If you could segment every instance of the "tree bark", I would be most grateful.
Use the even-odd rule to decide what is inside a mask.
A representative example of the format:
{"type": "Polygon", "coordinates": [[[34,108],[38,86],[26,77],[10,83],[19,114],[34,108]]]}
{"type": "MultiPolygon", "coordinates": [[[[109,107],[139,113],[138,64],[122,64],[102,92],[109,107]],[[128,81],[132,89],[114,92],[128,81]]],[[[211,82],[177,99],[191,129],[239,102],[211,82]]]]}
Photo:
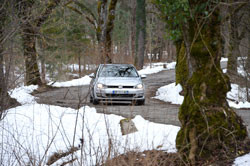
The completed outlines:
{"type": "Polygon", "coordinates": [[[131,23],[130,30],[130,56],[133,58],[131,59],[135,59],[135,48],[136,50],[135,44],[136,28],[136,0],[131,0],[130,3],[131,12],[130,23],[131,23]]]}
{"type": "Polygon", "coordinates": [[[22,36],[24,53],[25,63],[25,67],[26,71],[25,76],[25,81],[26,85],[42,85],[42,80],[41,82],[40,74],[37,61],[36,42],[36,33],[30,23],[27,23],[22,26],[22,36]]]}
{"type": "Polygon", "coordinates": [[[4,119],[5,111],[5,110],[13,106],[16,106],[20,104],[14,99],[12,99],[8,93],[8,72],[5,71],[6,67],[4,67],[4,41],[3,39],[5,38],[4,33],[5,24],[8,16],[6,12],[7,12],[6,10],[8,6],[7,5],[7,1],[5,1],[1,0],[0,3],[5,5],[0,8],[0,119],[1,121],[3,117],[4,119]]]}
{"type": "Polygon", "coordinates": [[[26,85],[42,85],[42,82],[38,66],[37,60],[36,41],[37,33],[39,32],[40,28],[45,21],[46,21],[53,10],[60,2],[60,0],[50,0],[47,5],[44,11],[45,12],[42,12],[40,16],[36,18],[32,15],[31,11],[34,4],[34,0],[29,0],[31,1],[24,1],[19,4],[20,6],[21,11],[19,15],[23,20],[22,27],[21,25],[22,33],[23,44],[25,63],[26,72],[25,79],[26,85]]]}
{"type": "Polygon", "coordinates": [[[145,51],[146,35],[146,7],[145,0],[137,0],[136,11],[136,54],[134,62],[136,67],[139,69],[142,69],[144,64],[144,55],[145,51]]]}
{"type": "Polygon", "coordinates": [[[239,30],[238,25],[239,18],[238,17],[238,12],[236,12],[234,11],[235,7],[231,7],[230,10],[231,8],[230,26],[229,45],[228,62],[227,71],[231,79],[234,83],[237,75],[237,57],[241,56],[240,55],[240,48],[239,50],[240,41],[238,37],[239,36],[238,31],[239,30]]]}
{"type": "Polygon", "coordinates": [[[114,25],[115,16],[115,12],[117,1],[118,0],[111,0],[109,4],[108,4],[107,0],[99,0],[98,5],[98,19],[99,17],[97,32],[97,39],[99,43],[100,54],[102,63],[112,63],[112,48],[111,50],[112,42],[112,33],[114,25]]]}
{"type": "MultiPolygon", "coordinates": [[[[187,52],[188,70],[189,75],[186,84],[186,91],[184,101],[180,108],[179,115],[179,119],[181,123],[181,128],[177,135],[176,142],[177,149],[181,153],[183,158],[189,161],[192,165],[196,165],[199,160],[208,161],[214,158],[214,154],[218,155],[218,151],[224,150],[225,153],[233,152],[235,155],[237,151],[237,144],[244,140],[247,136],[247,131],[241,119],[229,106],[226,99],[226,95],[230,88],[230,82],[228,76],[223,73],[220,67],[221,50],[220,39],[220,31],[219,12],[217,8],[200,28],[199,21],[203,21],[200,13],[194,15],[194,19],[190,19],[188,22],[188,27],[184,33],[186,39],[191,39],[191,45],[185,45],[185,48],[190,47],[184,51],[191,51],[187,52]]],[[[191,10],[206,1],[198,1],[200,2],[189,0],[191,10]]],[[[223,157],[222,153],[219,157],[223,157]]]]}
{"type": "Polygon", "coordinates": [[[80,78],[82,74],[81,63],[81,53],[79,51],[78,58],[78,68],[79,78],[80,78]]]}

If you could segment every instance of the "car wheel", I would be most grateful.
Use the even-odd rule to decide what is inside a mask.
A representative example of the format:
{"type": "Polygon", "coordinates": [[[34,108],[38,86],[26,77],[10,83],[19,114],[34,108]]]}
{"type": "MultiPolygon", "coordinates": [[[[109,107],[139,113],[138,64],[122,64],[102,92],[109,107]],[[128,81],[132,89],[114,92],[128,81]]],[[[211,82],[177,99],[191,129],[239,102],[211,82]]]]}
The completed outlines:
{"type": "Polygon", "coordinates": [[[93,103],[93,98],[94,97],[90,96],[90,103],[93,103]]]}
{"type": "Polygon", "coordinates": [[[95,105],[99,104],[99,101],[98,100],[93,98],[92,101],[93,104],[95,105]]]}
{"type": "Polygon", "coordinates": [[[146,99],[137,101],[137,105],[145,105],[145,100],[146,99]]]}

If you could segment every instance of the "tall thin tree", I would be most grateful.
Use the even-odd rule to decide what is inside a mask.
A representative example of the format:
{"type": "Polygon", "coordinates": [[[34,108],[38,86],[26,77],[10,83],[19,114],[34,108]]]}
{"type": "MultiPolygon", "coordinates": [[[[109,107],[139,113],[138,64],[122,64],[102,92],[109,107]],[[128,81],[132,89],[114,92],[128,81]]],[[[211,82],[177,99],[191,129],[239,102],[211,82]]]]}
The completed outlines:
{"type": "Polygon", "coordinates": [[[145,0],[137,0],[136,7],[136,53],[134,62],[135,66],[139,69],[141,69],[143,68],[144,60],[145,49],[146,37],[146,7],[145,0]]]}

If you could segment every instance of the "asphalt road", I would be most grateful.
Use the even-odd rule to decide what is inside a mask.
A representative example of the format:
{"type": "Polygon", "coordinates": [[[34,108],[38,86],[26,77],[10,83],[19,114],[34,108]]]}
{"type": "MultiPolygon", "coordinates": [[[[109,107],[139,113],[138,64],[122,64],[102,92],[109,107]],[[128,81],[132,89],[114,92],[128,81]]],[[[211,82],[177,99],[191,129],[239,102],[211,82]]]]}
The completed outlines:
{"type": "MultiPolygon", "coordinates": [[[[151,98],[156,95],[156,91],[159,87],[175,82],[175,70],[167,70],[155,74],[149,75],[143,80],[146,87],[146,102],[144,106],[124,105],[119,104],[113,105],[94,105],[90,103],[88,95],[89,91],[89,86],[81,86],[65,88],[57,88],[41,93],[35,94],[37,102],[42,104],[46,104],[55,105],[77,109],[84,105],[88,105],[96,108],[97,112],[101,113],[110,114],[114,114],[122,116],[128,118],[132,118],[140,114],[143,118],[153,122],[166,124],[170,124],[180,126],[180,123],[178,119],[178,115],[179,105],[175,105],[151,98]]],[[[242,109],[240,110],[235,110],[238,115],[241,116],[248,130],[248,135],[250,136],[250,109],[242,109]]],[[[222,66],[226,66],[223,63],[222,66]]]]}

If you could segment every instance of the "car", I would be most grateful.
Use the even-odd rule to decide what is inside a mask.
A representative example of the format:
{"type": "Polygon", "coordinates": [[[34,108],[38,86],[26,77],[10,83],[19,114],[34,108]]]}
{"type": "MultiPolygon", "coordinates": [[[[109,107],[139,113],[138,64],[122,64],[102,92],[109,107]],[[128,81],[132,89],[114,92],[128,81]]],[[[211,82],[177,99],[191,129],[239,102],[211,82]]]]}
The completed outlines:
{"type": "Polygon", "coordinates": [[[131,64],[100,64],[97,69],[95,73],[89,74],[92,79],[90,85],[90,101],[95,105],[101,103],[134,103],[138,105],[144,105],[145,101],[145,87],[142,81],[142,79],[146,78],[146,75],[139,75],[135,67],[131,64]]]}

